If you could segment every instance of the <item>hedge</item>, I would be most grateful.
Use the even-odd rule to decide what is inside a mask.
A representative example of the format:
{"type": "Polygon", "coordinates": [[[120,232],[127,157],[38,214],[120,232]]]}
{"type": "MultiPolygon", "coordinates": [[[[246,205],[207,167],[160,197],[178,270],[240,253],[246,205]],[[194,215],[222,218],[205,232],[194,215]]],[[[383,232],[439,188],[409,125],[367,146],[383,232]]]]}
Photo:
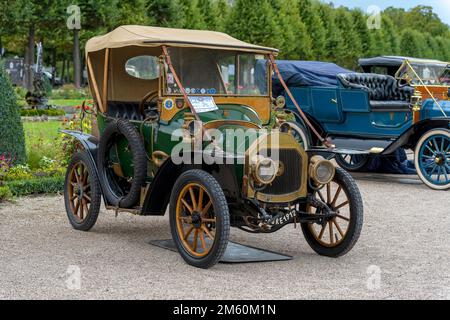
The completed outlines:
{"type": "Polygon", "coordinates": [[[24,180],[16,180],[3,183],[9,190],[11,195],[17,197],[30,195],[41,194],[53,194],[62,193],[64,189],[64,183],[65,179],[64,176],[59,176],[55,177],[49,177],[32,179],[24,180]]]}
{"type": "Polygon", "coordinates": [[[11,158],[14,164],[19,163],[25,163],[26,161],[25,140],[23,128],[14,90],[12,86],[9,78],[4,69],[4,65],[0,60],[0,130],[1,134],[0,145],[0,156],[5,156],[11,158]]]}
{"type": "Polygon", "coordinates": [[[19,112],[21,112],[21,116],[25,117],[42,116],[63,116],[67,113],[64,110],[58,109],[39,110],[33,109],[23,109],[19,112]]]}

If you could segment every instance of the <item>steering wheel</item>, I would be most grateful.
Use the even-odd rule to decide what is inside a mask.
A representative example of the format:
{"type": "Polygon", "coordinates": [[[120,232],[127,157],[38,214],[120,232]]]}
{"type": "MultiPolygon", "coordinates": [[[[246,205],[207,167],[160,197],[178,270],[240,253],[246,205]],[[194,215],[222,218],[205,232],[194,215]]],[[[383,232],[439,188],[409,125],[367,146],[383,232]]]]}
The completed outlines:
{"type": "Polygon", "coordinates": [[[153,100],[158,97],[158,91],[152,91],[148,93],[142,98],[142,99],[139,105],[139,112],[143,115],[145,116],[145,106],[147,102],[153,100]]]}

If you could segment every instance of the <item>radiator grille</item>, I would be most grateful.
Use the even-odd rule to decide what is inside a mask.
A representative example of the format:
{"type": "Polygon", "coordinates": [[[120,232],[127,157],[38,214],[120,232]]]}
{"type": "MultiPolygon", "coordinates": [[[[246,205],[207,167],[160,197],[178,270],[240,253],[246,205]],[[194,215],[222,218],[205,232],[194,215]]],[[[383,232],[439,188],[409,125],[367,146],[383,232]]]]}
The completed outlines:
{"type": "Polygon", "coordinates": [[[266,195],[280,195],[292,193],[297,191],[301,189],[302,183],[302,159],[300,155],[297,150],[291,149],[279,149],[279,160],[283,163],[284,167],[284,173],[280,176],[275,179],[273,183],[260,192],[266,195]]]}

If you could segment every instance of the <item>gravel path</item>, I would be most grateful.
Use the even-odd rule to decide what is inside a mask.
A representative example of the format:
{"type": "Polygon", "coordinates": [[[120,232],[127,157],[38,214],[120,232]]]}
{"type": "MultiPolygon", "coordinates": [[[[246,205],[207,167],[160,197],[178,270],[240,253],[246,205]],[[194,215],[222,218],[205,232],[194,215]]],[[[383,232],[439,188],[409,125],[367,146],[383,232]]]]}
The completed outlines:
{"type": "Polygon", "coordinates": [[[432,191],[416,180],[378,176],[358,175],[358,183],[363,194],[365,209],[365,222],[361,238],[355,247],[347,256],[337,259],[321,257],[313,253],[304,240],[300,230],[289,226],[273,235],[251,235],[232,229],[231,240],[295,256],[295,260],[284,262],[234,265],[220,264],[209,270],[199,270],[186,265],[178,254],[149,245],[150,240],[170,238],[170,234],[167,217],[147,218],[123,214],[117,217],[103,209],[97,224],[91,232],[85,233],[72,230],[66,218],[62,196],[18,199],[14,204],[0,204],[0,299],[119,299],[307,299],[356,299],[450,299],[450,193],[432,191]],[[81,283],[70,282],[70,274],[77,274],[78,267],[81,273],[81,283]]]}

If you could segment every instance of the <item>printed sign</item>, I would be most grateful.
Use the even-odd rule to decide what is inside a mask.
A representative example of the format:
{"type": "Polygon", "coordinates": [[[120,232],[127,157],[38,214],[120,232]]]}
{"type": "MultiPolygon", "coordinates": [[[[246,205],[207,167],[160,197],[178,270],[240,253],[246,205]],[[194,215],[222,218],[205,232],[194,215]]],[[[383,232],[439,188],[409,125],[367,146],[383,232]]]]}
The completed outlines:
{"type": "Polygon", "coordinates": [[[202,113],[219,110],[214,100],[213,97],[209,97],[205,96],[204,97],[194,96],[196,97],[190,96],[189,99],[192,105],[197,113],[202,113]]]}

